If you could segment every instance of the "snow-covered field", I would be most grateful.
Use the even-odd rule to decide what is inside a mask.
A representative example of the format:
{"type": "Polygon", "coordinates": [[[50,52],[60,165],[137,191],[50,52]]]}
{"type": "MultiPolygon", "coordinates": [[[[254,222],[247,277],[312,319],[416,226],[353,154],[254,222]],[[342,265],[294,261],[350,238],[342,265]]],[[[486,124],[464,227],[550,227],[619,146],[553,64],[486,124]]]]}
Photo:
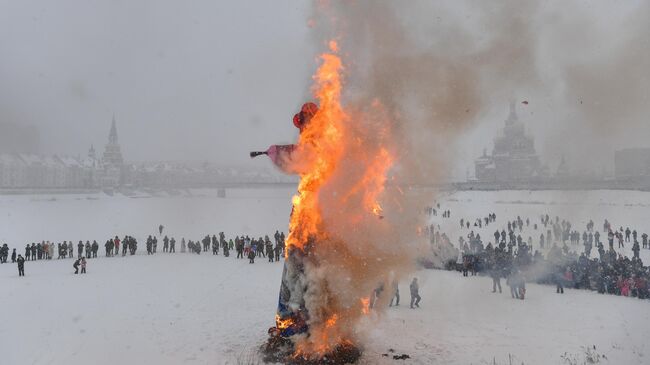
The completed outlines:
{"type": "MultiPolygon", "coordinates": [[[[221,256],[159,253],[157,255],[90,259],[87,275],[72,275],[72,260],[26,263],[26,277],[19,279],[15,265],[0,265],[0,364],[222,364],[255,363],[255,351],[265,338],[267,328],[272,325],[282,264],[268,263],[263,259],[250,266],[245,261],[221,256]]],[[[381,355],[391,349],[412,356],[404,364],[587,364],[594,355],[604,356],[597,361],[606,364],[647,364],[650,348],[650,302],[575,290],[556,295],[553,287],[528,284],[526,301],[513,300],[506,294],[492,294],[489,278],[464,278],[455,272],[423,271],[414,274],[420,278],[422,309],[409,310],[407,282],[401,283],[402,305],[389,309],[385,315],[374,313],[368,318],[363,364],[401,363],[381,355]]],[[[169,235],[197,239],[208,233],[225,232],[227,236],[244,233],[253,235],[268,234],[286,227],[292,189],[228,191],[228,198],[218,198],[213,191],[193,191],[191,196],[164,196],[139,198],[65,195],[41,196],[0,196],[0,241],[20,248],[34,240],[98,240],[101,245],[108,236],[130,234],[141,240],[162,224],[169,235]]],[[[508,218],[557,214],[578,224],[593,218],[599,229],[605,216],[616,226],[629,224],[642,231],[650,221],[650,193],[598,191],[594,192],[461,192],[438,197],[442,207],[452,209],[452,219],[435,219],[453,231],[461,218],[479,218],[492,211],[498,214],[497,224],[485,230],[485,239],[508,218]]],[[[456,244],[457,235],[467,231],[450,232],[456,244]]],[[[650,259],[647,250],[641,256],[650,259]]]]}

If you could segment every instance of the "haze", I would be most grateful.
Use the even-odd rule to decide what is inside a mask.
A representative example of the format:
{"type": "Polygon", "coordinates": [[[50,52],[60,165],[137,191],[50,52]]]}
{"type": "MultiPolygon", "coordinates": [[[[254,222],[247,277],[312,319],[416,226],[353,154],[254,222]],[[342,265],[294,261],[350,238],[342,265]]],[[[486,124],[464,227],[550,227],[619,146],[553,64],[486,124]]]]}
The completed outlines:
{"type": "MultiPolygon", "coordinates": [[[[294,140],[297,134],[290,117],[309,96],[311,75],[317,66],[316,54],[324,49],[324,37],[346,38],[346,34],[314,34],[313,22],[321,21],[309,2],[294,1],[56,1],[0,1],[0,137],[0,151],[25,150],[48,154],[84,155],[92,143],[100,152],[106,141],[111,119],[115,115],[125,158],[129,161],[158,160],[187,160],[249,165],[248,151],[294,140]],[[30,132],[10,132],[18,127],[33,127],[30,132]]],[[[445,55],[475,71],[480,82],[472,85],[480,98],[452,106],[471,111],[445,151],[453,176],[463,178],[484,147],[491,151],[494,129],[503,125],[510,98],[516,98],[521,118],[534,135],[541,158],[553,169],[563,154],[574,168],[608,169],[615,148],[648,146],[650,105],[650,6],[648,2],[548,2],[538,6],[535,2],[442,2],[415,1],[409,2],[384,2],[408,34],[414,53],[445,55]]],[[[445,92],[455,84],[430,84],[430,92],[445,92]]],[[[433,135],[440,132],[434,123],[429,131],[433,135]]],[[[382,18],[368,11],[369,20],[382,18]]]]}

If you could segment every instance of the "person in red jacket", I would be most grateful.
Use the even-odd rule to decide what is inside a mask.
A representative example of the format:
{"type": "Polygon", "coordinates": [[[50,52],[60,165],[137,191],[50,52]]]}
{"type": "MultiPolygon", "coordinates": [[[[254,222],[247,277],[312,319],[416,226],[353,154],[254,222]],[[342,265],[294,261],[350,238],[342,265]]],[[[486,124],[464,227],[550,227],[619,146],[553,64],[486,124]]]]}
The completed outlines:
{"type": "Polygon", "coordinates": [[[119,254],[119,250],[120,240],[117,235],[115,237],[113,241],[114,241],[114,249],[115,255],[119,254]]]}

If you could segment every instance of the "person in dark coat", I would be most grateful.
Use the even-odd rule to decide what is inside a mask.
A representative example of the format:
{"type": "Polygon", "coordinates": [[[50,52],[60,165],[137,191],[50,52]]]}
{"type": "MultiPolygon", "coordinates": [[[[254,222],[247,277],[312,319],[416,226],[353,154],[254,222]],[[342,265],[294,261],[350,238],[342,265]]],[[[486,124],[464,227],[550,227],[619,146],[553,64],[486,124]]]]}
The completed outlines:
{"type": "Polygon", "coordinates": [[[153,240],[151,236],[151,234],[147,239],[146,243],[147,255],[151,255],[153,252],[153,240]]]}
{"type": "Polygon", "coordinates": [[[79,270],[79,267],[81,258],[79,258],[73,263],[73,267],[75,270],[74,274],[78,274],[79,270]]]}
{"type": "Polygon", "coordinates": [[[272,242],[271,244],[270,240],[267,240],[265,244],[266,254],[268,258],[268,262],[274,262],[274,252],[272,242]]]}
{"type": "Polygon", "coordinates": [[[249,264],[254,264],[255,254],[254,250],[250,250],[248,254],[249,262],[249,264]]]}
{"type": "MultiPolygon", "coordinates": [[[[634,258],[639,258],[639,254],[640,248],[638,241],[635,239],[634,243],[632,247],[633,255],[634,253],[634,258]]],[[[14,250],[14,255],[15,253],[15,248],[14,250]]]]}
{"type": "Polygon", "coordinates": [[[12,259],[12,263],[16,263],[16,259],[17,255],[15,247],[12,252],[11,259],[12,259]]]}
{"type": "Polygon", "coordinates": [[[414,305],[419,308],[419,303],[421,299],[421,298],[419,294],[419,287],[418,283],[417,278],[413,278],[413,279],[410,285],[410,291],[411,297],[410,308],[413,309],[414,307],[413,308],[414,305]]]}
{"type": "Polygon", "coordinates": [[[97,258],[97,253],[99,248],[99,244],[94,240],[92,245],[91,248],[92,253],[91,251],[92,258],[97,258]]]}
{"type": "Polygon", "coordinates": [[[176,242],[174,238],[172,237],[169,242],[169,253],[175,253],[175,244],[176,242]]]}
{"type": "Polygon", "coordinates": [[[27,261],[29,261],[31,256],[31,246],[28,244],[27,243],[25,250],[25,257],[27,261]]]}
{"type": "Polygon", "coordinates": [[[25,260],[21,255],[18,255],[17,262],[18,269],[19,273],[19,277],[21,276],[25,276],[24,270],[24,266],[25,260]]]}
{"type": "Polygon", "coordinates": [[[275,260],[277,263],[280,259],[281,247],[280,243],[279,243],[275,245],[274,250],[275,256],[275,260]]]}

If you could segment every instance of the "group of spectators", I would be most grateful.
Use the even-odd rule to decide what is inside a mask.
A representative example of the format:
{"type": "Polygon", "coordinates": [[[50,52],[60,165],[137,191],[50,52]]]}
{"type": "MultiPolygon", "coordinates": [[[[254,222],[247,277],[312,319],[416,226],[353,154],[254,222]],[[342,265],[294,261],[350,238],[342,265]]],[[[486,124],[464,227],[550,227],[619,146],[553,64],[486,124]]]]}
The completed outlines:
{"type": "MultiPolygon", "coordinates": [[[[247,236],[239,236],[227,240],[224,233],[220,231],[219,235],[207,235],[201,240],[196,241],[181,239],[180,246],[180,253],[196,253],[207,252],[211,250],[213,255],[219,255],[220,251],[225,257],[229,257],[232,250],[236,250],[238,259],[247,258],[252,265],[257,257],[268,258],[268,262],[277,262],[284,253],[285,245],[285,233],[277,231],[273,234],[274,244],[268,235],[257,239],[247,236]]],[[[24,276],[24,267],[25,261],[34,261],[47,260],[58,259],[75,259],[74,252],[74,245],[72,241],[65,241],[58,243],[43,241],[39,243],[32,243],[25,246],[24,256],[16,252],[16,248],[12,248],[11,263],[17,263],[19,271],[19,276],[24,276]]],[[[104,244],[106,257],[123,256],[137,254],[138,242],[134,237],[126,235],[122,240],[117,236],[108,239],[104,244]]],[[[77,255],[73,265],[76,275],[81,267],[81,273],[86,273],[87,259],[98,258],[99,244],[95,239],[94,241],[79,241],[77,245],[77,255]]],[[[160,225],[159,229],[164,253],[176,253],[176,241],[174,237],[162,236],[164,226],[160,225]]],[[[153,255],[157,253],[158,239],[155,235],[149,235],[146,240],[147,255],[153,255]]],[[[5,243],[0,248],[0,263],[6,263],[9,256],[9,246],[5,243]]]]}
{"type": "MultiPolygon", "coordinates": [[[[496,215],[491,213],[484,217],[474,220],[460,219],[461,230],[470,230],[466,236],[460,235],[458,242],[459,260],[451,260],[446,263],[447,268],[461,271],[464,276],[481,274],[490,276],[493,281],[493,292],[501,291],[501,278],[505,278],[513,298],[524,299],[526,281],[554,285],[557,293],[564,293],[564,287],[593,290],[599,293],[635,297],[641,299],[650,298],[650,268],[644,265],[639,254],[640,248],[650,248],[647,234],[628,227],[613,228],[612,224],[606,219],[603,224],[602,234],[595,227],[594,221],[590,220],[581,234],[570,221],[542,215],[537,223],[518,217],[508,222],[500,231],[496,230],[493,235],[494,239],[485,244],[482,237],[473,230],[496,222],[496,215]],[[522,235],[525,228],[540,233],[536,243],[530,235],[525,241],[522,235]],[[624,255],[625,243],[631,244],[632,258],[624,255]],[[606,242],[600,238],[606,237],[606,242]]],[[[451,245],[449,238],[433,225],[427,228],[432,242],[440,246],[451,245]]]]}

